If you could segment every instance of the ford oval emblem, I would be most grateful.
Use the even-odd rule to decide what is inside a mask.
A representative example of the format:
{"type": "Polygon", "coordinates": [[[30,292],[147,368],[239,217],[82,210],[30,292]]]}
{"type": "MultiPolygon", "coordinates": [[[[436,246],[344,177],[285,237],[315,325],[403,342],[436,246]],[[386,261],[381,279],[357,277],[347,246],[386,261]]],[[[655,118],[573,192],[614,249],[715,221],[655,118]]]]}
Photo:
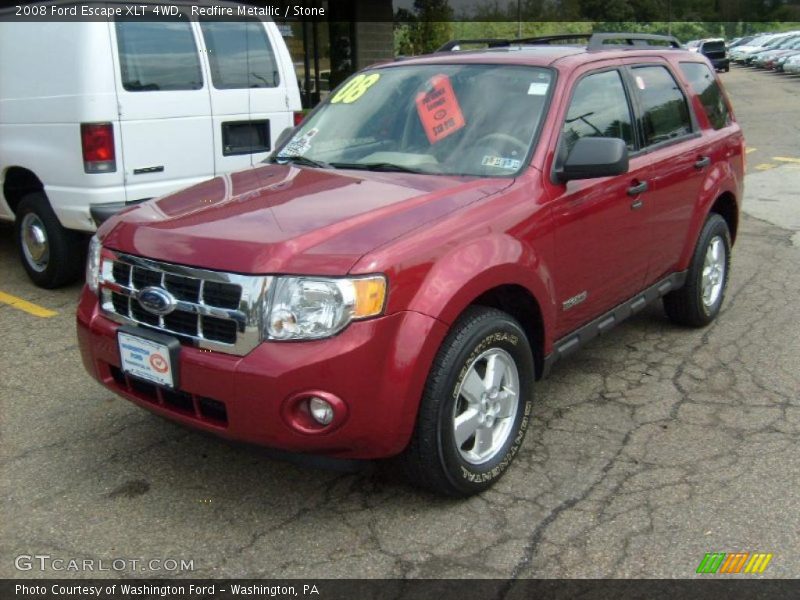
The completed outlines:
{"type": "Polygon", "coordinates": [[[174,296],[166,290],[159,287],[154,287],[150,286],[143,289],[139,292],[137,298],[140,305],[147,311],[153,314],[162,316],[170,313],[176,308],[177,302],[174,296]]]}

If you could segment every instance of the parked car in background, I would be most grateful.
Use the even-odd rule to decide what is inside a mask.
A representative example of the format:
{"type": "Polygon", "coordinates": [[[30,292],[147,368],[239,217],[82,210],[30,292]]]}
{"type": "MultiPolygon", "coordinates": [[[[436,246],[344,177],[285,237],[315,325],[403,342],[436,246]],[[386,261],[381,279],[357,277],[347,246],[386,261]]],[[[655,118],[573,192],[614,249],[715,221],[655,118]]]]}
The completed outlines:
{"type": "Polygon", "coordinates": [[[778,72],[785,72],[785,64],[790,60],[800,54],[800,49],[798,49],[785,54],[775,59],[774,64],[774,70],[778,72]]]}
{"type": "Polygon", "coordinates": [[[697,46],[696,51],[707,57],[717,71],[729,71],[729,61],[724,39],[719,38],[715,39],[709,39],[699,40],[697,46]]]}
{"type": "Polygon", "coordinates": [[[748,64],[756,53],[773,49],[779,44],[784,41],[787,37],[795,35],[798,32],[785,32],[783,33],[767,35],[752,41],[749,45],[740,46],[731,53],[731,58],[736,62],[742,64],[748,64]]]}
{"type": "Polygon", "coordinates": [[[740,44],[730,50],[730,59],[738,64],[744,55],[751,50],[762,47],[760,46],[771,38],[771,34],[763,34],[761,35],[755,36],[750,40],[744,44],[740,44]]]}
{"type": "Polygon", "coordinates": [[[211,180],[136,207],[105,222],[91,242],[86,280],[77,311],[79,345],[86,370],[111,391],[157,414],[223,437],[290,450],[364,459],[392,457],[414,484],[450,496],[468,496],[488,489],[508,470],[532,422],[537,383],[559,361],[650,303],[662,300],[668,318],[682,326],[703,327],[721,314],[743,193],[744,139],[718,77],[705,58],[683,50],[675,38],[621,33],[490,41],[491,49],[453,51],[472,42],[454,40],[435,54],[369,67],[344,82],[288,136],[265,166],[211,180]]]}
{"type": "Polygon", "coordinates": [[[110,22],[0,22],[0,219],[15,221],[17,242],[22,264],[36,285],[52,288],[74,280],[81,272],[82,236],[123,208],[224,173],[256,165],[269,154],[280,131],[294,125],[294,113],[300,110],[300,97],[288,50],[275,24],[269,21],[149,20],[119,18],[110,22]]]}
{"type": "Polygon", "coordinates": [[[737,47],[745,44],[753,40],[756,36],[752,35],[750,36],[746,36],[732,39],[727,45],[727,48],[729,51],[737,47]]]}
{"type": "Polygon", "coordinates": [[[782,66],[784,72],[791,74],[800,74],[800,54],[792,56],[785,61],[782,66]]]}
{"type": "Polygon", "coordinates": [[[784,55],[792,52],[800,48],[800,35],[788,36],[772,49],[766,50],[753,54],[750,59],[752,66],[759,68],[772,68],[776,59],[784,55]]]}

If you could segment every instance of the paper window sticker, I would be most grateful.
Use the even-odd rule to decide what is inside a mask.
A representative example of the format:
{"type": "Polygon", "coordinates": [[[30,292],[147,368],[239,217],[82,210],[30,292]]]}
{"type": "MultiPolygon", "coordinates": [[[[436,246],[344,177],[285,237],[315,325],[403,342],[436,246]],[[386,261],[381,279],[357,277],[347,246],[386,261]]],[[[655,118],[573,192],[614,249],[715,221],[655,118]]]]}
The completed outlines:
{"type": "Polygon", "coordinates": [[[528,95],[542,96],[546,94],[549,86],[549,84],[545,82],[531,82],[528,89],[528,95]]]}
{"type": "Polygon", "coordinates": [[[430,143],[434,144],[464,127],[466,123],[456,96],[449,78],[445,75],[436,75],[430,79],[430,89],[426,92],[419,93],[416,98],[417,111],[423,128],[430,143]]]}
{"type": "Polygon", "coordinates": [[[522,164],[521,160],[505,157],[487,155],[482,158],[482,165],[503,169],[514,170],[518,169],[522,164]]]}
{"type": "Polygon", "coordinates": [[[318,132],[318,128],[313,128],[302,135],[291,140],[280,153],[279,156],[302,156],[311,148],[311,140],[318,132]]]}
{"type": "Polygon", "coordinates": [[[646,90],[646,85],[642,77],[637,75],[635,78],[636,86],[637,84],[638,89],[642,90],[646,90]]]}

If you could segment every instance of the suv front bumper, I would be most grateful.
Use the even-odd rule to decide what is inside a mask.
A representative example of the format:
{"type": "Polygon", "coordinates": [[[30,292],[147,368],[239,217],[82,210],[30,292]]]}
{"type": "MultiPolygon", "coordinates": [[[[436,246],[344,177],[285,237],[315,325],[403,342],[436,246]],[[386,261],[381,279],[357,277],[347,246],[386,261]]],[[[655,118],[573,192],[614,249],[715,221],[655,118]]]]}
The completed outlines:
{"type": "Polygon", "coordinates": [[[322,453],[339,457],[369,459],[392,456],[404,450],[413,431],[420,399],[430,367],[448,328],[439,320],[414,312],[403,312],[355,323],[331,339],[302,342],[265,342],[243,357],[208,351],[183,344],[180,350],[177,391],[169,391],[125,376],[121,371],[116,331],[120,326],[100,314],[97,297],[85,287],[77,310],[77,331],[82,358],[87,371],[107,388],[144,408],[184,424],[230,439],[292,451],[322,453]],[[342,400],[345,418],[334,421],[335,427],[309,432],[297,427],[286,411],[298,398],[317,393],[342,400]]]}

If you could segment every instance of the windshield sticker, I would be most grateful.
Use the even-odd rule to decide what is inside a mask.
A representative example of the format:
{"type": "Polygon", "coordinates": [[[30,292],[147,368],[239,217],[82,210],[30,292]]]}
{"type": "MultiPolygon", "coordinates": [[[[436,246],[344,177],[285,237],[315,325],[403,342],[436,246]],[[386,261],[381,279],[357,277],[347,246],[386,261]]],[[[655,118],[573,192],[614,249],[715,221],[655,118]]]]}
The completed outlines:
{"type": "Polygon", "coordinates": [[[331,98],[330,103],[335,104],[339,103],[350,104],[359,100],[380,78],[380,73],[373,73],[369,74],[360,74],[355,76],[346,84],[331,98]]]}
{"type": "Polygon", "coordinates": [[[312,128],[309,131],[298,137],[293,138],[281,151],[278,156],[281,157],[302,156],[311,148],[311,140],[318,132],[318,128],[312,128]]]}
{"type": "Polygon", "coordinates": [[[516,159],[496,156],[484,155],[481,165],[486,166],[504,169],[515,170],[521,167],[523,161],[516,159]]]}
{"type": "Polygon", "coordinates": [[[416,98],[417,111],[421,122],[430,143],[434,144],[464,127],[466,123],[449,78],[445,75],[436,75],[430,79],[430,89],[426,92],[419,93],[416,98]]]}
{"type": "Polygon", "coordinates": [[[549,86],[549,84],[545,82],[532,82],[529,86],[528,91],[528,95],[542,96],[546,94],[549,86]]]}
{"type": "Polygon", "coordinates": [[[645,82],[641,76],[636,76],[635,79],[636,84],[638,88],[638,89],[643,90],[647,89],[646,88],[645,82]]]}

